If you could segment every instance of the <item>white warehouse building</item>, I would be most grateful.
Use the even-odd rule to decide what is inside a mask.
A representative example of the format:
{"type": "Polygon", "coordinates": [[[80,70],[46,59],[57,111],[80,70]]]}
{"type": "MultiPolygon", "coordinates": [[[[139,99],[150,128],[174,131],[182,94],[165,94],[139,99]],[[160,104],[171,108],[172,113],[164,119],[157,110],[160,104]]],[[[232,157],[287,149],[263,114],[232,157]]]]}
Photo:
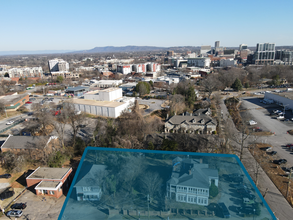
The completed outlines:
{"type": "Polygon", "coordinates": [[[291,92],[287,91],[289,92],[280,93],[276,94],[277,93],[273,93],[265,92],[265,94],[264,99],[271,100],[278,104],[286,107],[286,109],[290,109],[293,110],[293,94],[292,90],[291,92]]]}
{"type": "Polygon", "coordinates": [[[74,105],[76,110],[91,114],[100,116],[116,118],[120,116],[123,112],[127,110],[134,105],[135,99],[134,97],[122,97],[122,88],[109,88],[104,90],[98,91],[94,91],[84,94],[84,99],[72,99],[71,101],[74,105]]]}

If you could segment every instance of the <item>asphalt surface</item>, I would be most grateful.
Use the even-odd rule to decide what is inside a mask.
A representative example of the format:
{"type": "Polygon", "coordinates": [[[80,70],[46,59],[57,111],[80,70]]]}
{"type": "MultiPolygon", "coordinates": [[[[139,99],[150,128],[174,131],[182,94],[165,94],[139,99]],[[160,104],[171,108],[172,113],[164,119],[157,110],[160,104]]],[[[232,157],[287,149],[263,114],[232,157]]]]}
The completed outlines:
{"type": "Polygon", "coordinates": [[[146,115],[156,110],[160,110],[162,109],[161,105],[166,101],[164,100],[152,99],[146,100],[142,99],[138,99],[138,103],[141,104],[147,105],[150,107],[144,111],[144,115],[146,115]]]}
{"type": "MultiPolygon", "coordinates": [[[[279,153],[274,157],[279,158],[288,158],[288,165],[292,163],[293,155],[288,154],[288,152],[283,149],[282,145],[287,144],[288,141],[293,143],[293,139],[291,135],[287,134],[287,130],[289,130],[291,125],[283,122],[277,121],[277,119],[273,119],[267,114],[271,111],[276,107],[271,105],[265,106],[260,103],[258,98],[243,98],[242,102],[241,109],[245,109],[250,117],[258,122],[257,126],[276,133],[272,136],[261,137],[257,142],[265,142],[270,144],[274,146],[274,150],[279,153]]],[[[292,208],[274,184],[261,168],[258,178],[259,181],[258,188],[263,195],[267,188],[268,190],[265,199],[271,209],[275,215],[279,220],[285,220],[292,219],[293,214],[293,210],[292,208]]],[[[253,180],[255,180],[256,161],[248,150],[244,148],[244,152],[242,162],[253,180]]],[[[235,131],[237,131],[233,122],[231,118],[223,101],[223,99],[220,104],[221,111],[223,112],[223,120],[230,120],[231,123],[235,131]]]]}

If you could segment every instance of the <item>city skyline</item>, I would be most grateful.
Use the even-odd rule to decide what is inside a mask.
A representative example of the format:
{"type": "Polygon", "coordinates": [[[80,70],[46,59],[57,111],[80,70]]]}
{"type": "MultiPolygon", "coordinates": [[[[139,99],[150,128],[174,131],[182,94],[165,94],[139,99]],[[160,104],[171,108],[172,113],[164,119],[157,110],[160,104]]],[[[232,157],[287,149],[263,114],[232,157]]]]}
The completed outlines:
{"type": "Polygon", "coordinates": [[[207,2],[186,0],[181,2],[173,1],[134,1],[130,0],[120,1],[114,0],[110,2],[89,0],[85,2],[73,1],[59,1],[53,0],[49,2],[32,0],[28,1],[5,1],[1,3],[3,11],[0,17],[3,22],[2,29],[7,31],[1,36],[0,51],[68,50],[69,51],[88,50],[95,47],[136,45],[137,46],[154,46],[161,47],[214,45],[215,41],[220,41],[220,46],[229,47],[237,47],[242,44],[255,47],[257,43],[274,43],[278,46],[289,46],[293,44],[291,38],[293,31],[290,27],[290,12],[293,2],[286,2],[286,7],[273,1],[248,1],[244,3],[229,1],[222,2],[218,1],[211,1],[207,2]],[[269,15],[277,18],[282,16],[282,23],[277,19],[270,19],[270,22],[260,22],[269,15]]]}

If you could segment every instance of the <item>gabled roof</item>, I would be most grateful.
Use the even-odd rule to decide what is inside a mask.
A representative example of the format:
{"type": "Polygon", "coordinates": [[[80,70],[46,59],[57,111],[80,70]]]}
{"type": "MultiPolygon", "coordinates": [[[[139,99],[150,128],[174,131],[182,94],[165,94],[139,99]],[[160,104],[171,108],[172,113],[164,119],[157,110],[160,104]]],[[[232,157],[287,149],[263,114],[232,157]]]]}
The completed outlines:
{"type": "Polygon", "coordinates": [[[75,185],[73,186],[75,187],[79,186],[84,187],[92,186],[96,187],[100,187],[99,181],[102,177],[102,173],[105,172],[107,165],[85,164],[84,165],[82,168],[82,173],[83,175],[78,176],[78,178],[75,185]]]}
{"type": "Polygon", "coordinates": [[[216,124],[216,121],[207,115],[203,114],[204,115],[194,116],[190,116],[176,115],[170,118],[167,122],[174,125],[179,125],[183,123],[190,125],[197,124],[201,124],[202,120],[204,120],[204,124],[208,124],[209,122],[213,122],[211,123],[216,124]]]}
{"type": "MultiPolygon", "coordinates": [[[[204,164],[199,161],[199,160],[187,158],[188,159],[182,159],[181,163],[176,163],[176,165],[173,165],[173,169],[171,177],[167,182],[169,184],[194,187],[201,188],[209,188],[210,182],[209,184],[209,179],[212,178],[218,178],[218,170],[208,168],[208,164],[204,164]]],[[[177,160],[178,162],[178,158],[174,158],[177,160]]]]}
{"type": "Polygon", "coordinates": [[[1,147],[1,149],[41,149],[45,148],[50,138],[49,136],[9,136],[6,140],[1,147]]]}

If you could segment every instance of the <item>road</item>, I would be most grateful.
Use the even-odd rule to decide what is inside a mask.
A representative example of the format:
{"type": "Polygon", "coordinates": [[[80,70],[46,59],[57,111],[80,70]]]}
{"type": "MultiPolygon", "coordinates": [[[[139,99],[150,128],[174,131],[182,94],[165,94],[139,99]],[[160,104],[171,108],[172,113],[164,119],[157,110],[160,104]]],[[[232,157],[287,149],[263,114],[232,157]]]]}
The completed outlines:
{"type": "MultiPolygon", "coordinates": [[[[292,164],[292,155],[289,154],[280,146],[289,141],[293,140],[291,135],[285,133],[286,129],[290,128],[290,126],[271,118],[267,116],[268,112],[268,109],[264,109],[264,106],[260,103],[258,98],[242,98],[242,103],[241,109],[247,109],[248,114],[257,121],[259,126],[268,130],[278,130],[275,136],[271,136],[261,137],[260,142],[265,141],[271,144],[281,157],[290,159],[287,164],[292,164]]],[[[274,184],[261,168],[258,179],[259,183],[258,188],[263,194],[266,189],[268,189],[265,199],[269,206],[275,214],[279,220],[286,220],[290,219],[293,215],[293,210],[292,208],[274,184]]],[[[245,148],[242,162],[247,170],[251,177],[255,180],[255,160],[248,150],[245,148]]],[[[235,125],[232,121],[231,117],[228,117],[229,114],[223,100],[221,100],[220,107],[223,114],[223,120],[229,120],[236,131],[235,125]]]]}

